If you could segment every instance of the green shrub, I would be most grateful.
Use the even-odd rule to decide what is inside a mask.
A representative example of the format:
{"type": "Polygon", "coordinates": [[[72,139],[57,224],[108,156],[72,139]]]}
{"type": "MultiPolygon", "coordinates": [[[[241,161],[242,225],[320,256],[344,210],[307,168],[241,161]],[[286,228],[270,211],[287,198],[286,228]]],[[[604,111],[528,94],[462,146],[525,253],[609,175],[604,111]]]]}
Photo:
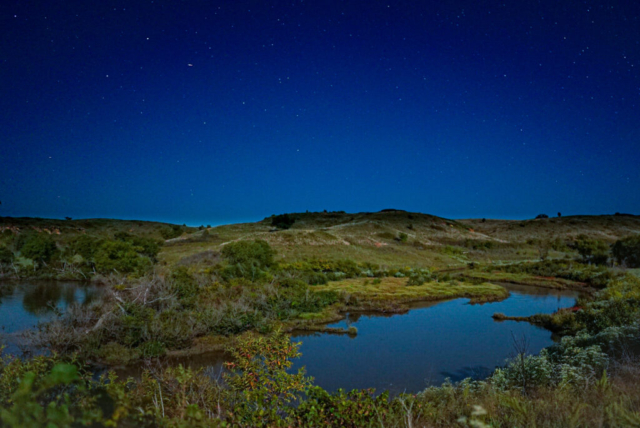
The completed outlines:
{"type": "Polygon", "coordinates": [[[95,255],[98,249],[102,243],[101,239],[84,234],[76,237],[72,239],[69,243],[67,251],[74,255],[76,254],[82,256],[83,260],[90,261],[94,260],[95,255]]]}
{"type": "Polygon", "coordinates": [[[580,255],[585,263],[602,264],[606,264],[607,260],[608,260],[609,248],[607,244],[601,241],[589,238],[584,235],[579,235],[573,245],[580,255]]]}
{"type": "Polygon", "coordinates": [[[179,301],[185,306],[192,306],[196,301],[198,293],[198,285],[193,277],[189,272],[187,268],[183,266],[178,267],[173,269],[170,276],[171,288],[176,295],[179,301]]]}
{"type": "Polygon", "coordinates": [[[292,215],[286,214],[277,215],[272,218],[271,225],[279,229],[283,230],[288,229],[295,223],[295,219],[292,215]]]}
{"type": "Polygon", "coordinates": [[[176,238],[182,235],[183,231],[183,227],[182,227],[178,225],[173,225],[169,227],[163,227],[160,231],[160,235],[166,240],[176,238]]]}
{"type": "Polygon", "coordinates": [[[374,426],[387,426],[383,424],[390,422],[390,416],[389,393],[385,392],[376,396],[374,389],[355,390],[347,392],[341,389],[334,393],[330,393],[319,387],[313,386],[307,390],[307,397],[295,411],[294,418],[299,426],[328,427],[341,427],[356,428],[374,426]]]}
{"type": "Polygon", "coordinates": [[[163,343],[158,341],[149,341],[142,344],[139,349],[141,353],[144,358],[152,358],[159,357],[164,355],[166,351],[163,343]]]}
{"type": "Polygon", "coordinates": [[[6,247],[4,246],[0,246],[0,264],[8,264],[12,263],[14,259],[14,255],[13,252],[6,247]]]}
{"type": "Polygon", "coordinates": [[[615,243],[612,247],[612,254],[613,256],[619,264],[624,265],[630,268],[640,268],[640,235],[635,235],[624,238],[617,241],[615,243]]]}
{"type": "Polygon", "coordinates": [[[126,232],[119,232],[114,235],[114,239],[117,241],[126,242],[132,244],[135,248],[137,252],[148,257],[154,261],[160,249],[161,243],[151,238],[143,237],[132,235],[126,232]]]}
{"type": "Polygon", "coordinates": [[[292,365],[291,359],[299,357],[298,343],[292,343],[287,335],[278,330],[273,334],[266,337],[258,336],[249,336],[240,339],[236,346],[227,349],[232,358],[232,362],[224,363],[229,371],[223,375],[229,387],[229,393],[234,404],[231,416],[234,425],[243,426],[271,426],[282,425],[284,421],[295,410],[289,405],[302,398],[302,394],[311,384],[311,378],[305,377],[304,369],[299,369],[296,374],[288,372],[292,365]]]}
{"type": "Polygon", "coordinates": [[[222,251],[222,256],[226,258],[231,264],[240,264],[262,268],[268,268],[274,265],[275,252],[265,240],[255,240],[253,241],[243,241],[233,242],[225,245],[222,251]]]}
{"type": "Polygon", "coordinates": [[[34,234],[29,237],[20,251],[22,256],[39,262],[48,263],[51,259],[58,251],[55,241],[47,234],[34,234]]]}
{"type": "Polygon", "coordinates": [[[135,247],[130,243],[119,241],[105,241],[100,246],[94,256],[96,268],[99,272],[106,273],[114,270],[122,273],[143,272],[151,266],[151,261],[137,252],[135,247]]]}
{"type": "Polygon", "coordinates": [[[409,278],[406,285],[409,286],[420,286],[426,283],[431,278],[427,278],[424,274],[420,273],[413,273],[409,278]]]}

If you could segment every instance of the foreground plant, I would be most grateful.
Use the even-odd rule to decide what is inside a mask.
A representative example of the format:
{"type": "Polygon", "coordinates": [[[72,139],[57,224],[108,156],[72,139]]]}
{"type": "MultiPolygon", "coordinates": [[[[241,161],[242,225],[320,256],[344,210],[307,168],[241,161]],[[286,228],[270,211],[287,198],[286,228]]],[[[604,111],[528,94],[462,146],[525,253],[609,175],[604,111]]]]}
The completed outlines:
{"type": "Polygon", "coordinates": [[[233,405],[230,417],[234,422],[248,426],[287,426],[286,420],[292,409],[288,405],[301,398],[301,393],[311,386],[312,378],[306,377],[304,368],[299,369],[296,373],[288,373],[293,363],[291,359],[298,358],[301,354],[298,350],[300,344],[292,342],[280,329],[268,336],[246,336],[238,340],[237,345],[228,349],[233,360],[225,364],[232,373],[225,374],[224,378],[228,384],[233,405]]]}

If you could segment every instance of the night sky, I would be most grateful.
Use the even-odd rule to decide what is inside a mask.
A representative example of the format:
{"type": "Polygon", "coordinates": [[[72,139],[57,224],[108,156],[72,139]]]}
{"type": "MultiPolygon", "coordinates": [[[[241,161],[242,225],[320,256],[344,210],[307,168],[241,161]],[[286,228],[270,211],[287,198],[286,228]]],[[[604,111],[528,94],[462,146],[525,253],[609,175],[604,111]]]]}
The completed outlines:
{"type": "Polygon", "coordinates": [[[283,212],[338,210],[354,212],[396,208],[454,218],[531,218],[538,214],[599,214],[619,212],[640,213],[640,1],[373,1],[175,1],[24,1],[2,1],[0,8],[0,216],[101,217],[168,221],[193,225],[252,221],[283,212]]]}

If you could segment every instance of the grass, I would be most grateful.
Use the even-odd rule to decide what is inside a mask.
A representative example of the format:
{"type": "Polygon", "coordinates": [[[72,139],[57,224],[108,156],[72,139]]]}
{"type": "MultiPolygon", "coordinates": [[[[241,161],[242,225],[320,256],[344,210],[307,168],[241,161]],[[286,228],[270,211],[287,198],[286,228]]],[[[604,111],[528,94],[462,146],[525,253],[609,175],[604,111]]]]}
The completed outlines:
{"type": "Polygon", "coordinates": [[[508,297],[508,293],[504,288],[497,285],[487,283],[476,285],[469,283],[453,281],[449,282],[429,282],[419,286],[406,286],[408,278],[382,278],[378,284],[362,279],[350,279],[334,282],[321,286],[315,286],[313,290],[322,291],[334,291],[344,294],[348,294],[361,300],[376,302],[395,302],[428,301],[441,300],[453,298],[466,297],[475,302],[479,302],[501,300],[508,297]]]}
{"type": "Polygon", "coordinates": [[[558,289],[584,289],[586,284],[561,278],[553,277],[544,277],[531,275],[523,273],[509,273],[496,271],[490,272],[473,271],[465,275],[465,276],[470,278],[496,282],[503,282],[516,284],[529,285],[538,287],[558,289]]]}

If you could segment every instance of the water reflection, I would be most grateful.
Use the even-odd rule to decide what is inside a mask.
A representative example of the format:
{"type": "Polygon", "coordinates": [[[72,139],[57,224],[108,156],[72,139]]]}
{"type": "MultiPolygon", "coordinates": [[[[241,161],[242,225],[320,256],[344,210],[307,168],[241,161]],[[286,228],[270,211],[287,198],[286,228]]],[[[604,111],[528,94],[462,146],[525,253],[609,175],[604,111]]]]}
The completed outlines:
{"type": "Polygon", "coordinates": [[[31,282],[6,282],[0,283],[0,328],[3,334],[3,342],[8,345],[7,353],[16,353],[18,349],[18,333],[37,326],[38,322],[48,320],[56,314],[64,312],[68,306],[74,303],[86,304],[94,300],[98,292],[95,286],[76,282],[38,281],[31,282]]]}
{"type": "Polygon", "coordinates": [[[394,393],[419,391],[430,385],[440,385],[447,377],[456,382],[466,377],[484,378],[513,354],[513,335],[519,337],[524,334],[528,338],[530,352],[536,353],[553,343],[551,332],[526,323],[496,322],[490,317],[496,312],[521,316],[553,312],[560,308],[572,306],[579,294],[572,292],[506,285],[512,295],[506,301],[469,306],[467,299],[457,299],[438,303],[416,304],[413,310],[405,314],[381,316],[374,314],[349,314],[348,318],[329,326],[347,328],[350,324],[358,328],[358,335],[354,338],[324,334],[294,335],[295,339],[301,342],[302,356],[293,367],[306,366],[308,374],[314,377],[317,384],[329,390],[375,387],[379,391],[387,389],[394,393]]]}

